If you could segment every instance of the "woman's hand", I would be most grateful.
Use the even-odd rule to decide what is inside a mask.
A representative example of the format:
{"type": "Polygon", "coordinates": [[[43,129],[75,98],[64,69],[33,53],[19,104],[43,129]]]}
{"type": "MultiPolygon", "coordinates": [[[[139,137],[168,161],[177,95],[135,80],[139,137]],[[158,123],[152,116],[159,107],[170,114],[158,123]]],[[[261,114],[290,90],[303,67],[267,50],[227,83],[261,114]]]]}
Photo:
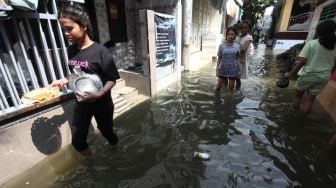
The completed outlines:
{"type": "Polygon", "coordinates": [[[62,78],[62,79],[57,80],[53,82],[49,85],[51,85],[51,87],[56,87],[61,88],[68,83],[68,80],[66,78],[62,78]]]}
{"type": "Polygon", "coordinates": [[[103,93],[101,92],[77,92],[75,93],[77,101],[80,102],[93,102],[97,100],[101,97],[102,97],[103,93]]]}
{"type": "Polygon", "coordinates": [[[109,92],[116,83],[115,81],[107,81],[104,86],[105,87],[101,88],[99,92],[76,92],[76,98],[78,102],[92,102],[97,100],[109,92]]]}

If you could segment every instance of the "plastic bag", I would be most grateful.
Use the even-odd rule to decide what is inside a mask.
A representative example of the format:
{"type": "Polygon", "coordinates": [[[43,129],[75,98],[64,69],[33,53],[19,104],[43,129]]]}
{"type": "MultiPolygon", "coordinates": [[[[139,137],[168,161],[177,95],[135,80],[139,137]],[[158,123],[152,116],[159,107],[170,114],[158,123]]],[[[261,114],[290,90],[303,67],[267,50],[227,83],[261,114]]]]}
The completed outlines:
{"type": "Polygon", "coordinates": [[[8,4],[8,0],[0,0],[0,20],[4,20],[9,19],[13,9],[13,7],[8,4]]]}
{"type": "Polygon", "coordinates": [[[18,9],[24,11],[33,11],[37,10],[38,4],[38,0],[10,0],[9,3],[12,6],[16,9],[18,9]]]}
{"type": "Polygon", "coordinates": [[[0,11],[10,11],[14,9],[8,4],[8,1],[4,0],[0,0],[0,11]]]}

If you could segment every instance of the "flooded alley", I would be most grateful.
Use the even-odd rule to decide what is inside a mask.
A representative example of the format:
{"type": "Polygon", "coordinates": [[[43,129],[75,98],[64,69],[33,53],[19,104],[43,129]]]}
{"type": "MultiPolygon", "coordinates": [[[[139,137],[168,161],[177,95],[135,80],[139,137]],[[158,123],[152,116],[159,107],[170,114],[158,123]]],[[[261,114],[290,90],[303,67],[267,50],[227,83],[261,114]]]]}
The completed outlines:
{"type": "Polygon", "coordinates": [[[55,159],[45,159],[49,162],[48,169],[37,167],[9,182],[5,187],[62,187],[66,188],[85,187],[105,188],[110,187],[130,188],[171,187],[200,187],[204,188],[245,187],[334,187],[336,183],[336,153],[328,149],[327,145],[330,138],[335,132],[335,123],[319,104],[315,103],[313,112],[307,117],[292,110],[291,97],[293,93],[293,80],[288,88],[283,89],[276,87],[277,71],[273,52],[260,47],[252,57],[252,61],[249,66],[250,78],[242,81],[242,89],[230,97],[225,89],[218,95],[214,94],[216,80],[215,73],[215,63],[210,63],[199,71],[191,71],[183,74],[181,83],[174,85],[161,92],[155,97],[137,106],[119,117],[115,121],[115,129],[121,140],[117,150],[112,150],[102,136],[98,135],[90,141],[94,151],[93,157],[88,161],[73,158],[71,163],[64,162],[75,156],[71,148],[55,159]],[[210,160],[204,161],[194,158],[194,151],[210,154],[210,160]]]}

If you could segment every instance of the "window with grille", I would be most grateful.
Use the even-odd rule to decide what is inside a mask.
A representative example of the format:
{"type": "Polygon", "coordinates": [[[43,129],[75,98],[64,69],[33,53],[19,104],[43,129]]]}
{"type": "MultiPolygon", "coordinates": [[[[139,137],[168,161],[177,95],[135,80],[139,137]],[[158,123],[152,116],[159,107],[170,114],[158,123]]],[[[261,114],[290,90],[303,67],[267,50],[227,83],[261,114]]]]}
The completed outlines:
{"type": "Polygon", "coordinates": [[[45,87],[55,80],[69,75],[70,73],[67,64],[68,59],[66,49],[68,45],[61,30],[57,15],[59,6],[63,3],[55,0],[39,1],[38,6],[36,10],[24,11],[15,8],[5,16],[0,17],[0,107],[0,121],[6,118],[10,115],[17,114],[20,110],[24,109],[28,106],[20,101],[23,94],[37,88],[45,87]]]}
{"type": "Polygon", "coordinates": [[[334,3],[333,3],[323,8],[322,12],[321,13],[319,21],[321,21],[319,22],[323,21],[327,20],[332,19],[336,21],[336,2],[334,3]]]}

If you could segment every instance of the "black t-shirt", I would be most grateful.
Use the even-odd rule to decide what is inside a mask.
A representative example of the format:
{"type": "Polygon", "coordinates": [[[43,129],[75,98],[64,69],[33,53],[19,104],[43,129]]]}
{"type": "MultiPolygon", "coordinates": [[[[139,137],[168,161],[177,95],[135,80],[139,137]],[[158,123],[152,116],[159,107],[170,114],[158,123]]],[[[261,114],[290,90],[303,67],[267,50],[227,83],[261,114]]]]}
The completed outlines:
{"type": "MultiPolygon", "coordinates": [[[[91,74],[97,74],[103,82],[103,86],[107,81],[115,81],[120,78],[119,74],[116,67],[111,54],[106,47],[95,42],[88,47],[84,49],[78,49],[77,45],[72,45],[68,47],[68,54],[69,58],[68,65],[72,72],[75,67],[81,69],[81,71],[91,74]]],[[[109,90],[99,101],[106,99],[111,99],[110,92],[109,90]]]]}
{"type": "Polygon", "coordinates": [[[119,74],[116,67],[111,54],[106,47],[95,42],[87,48],[81,50],[77,48],[77,45],[73,45],[69,46],[68,51],[69,60],[68,63],[70,69],[72,72],[74,67],[79,67],[83,71],[90,74],[97,74],[101,79],[104,85],[108,81],[115,81],[120,78],[119,74]]]}

